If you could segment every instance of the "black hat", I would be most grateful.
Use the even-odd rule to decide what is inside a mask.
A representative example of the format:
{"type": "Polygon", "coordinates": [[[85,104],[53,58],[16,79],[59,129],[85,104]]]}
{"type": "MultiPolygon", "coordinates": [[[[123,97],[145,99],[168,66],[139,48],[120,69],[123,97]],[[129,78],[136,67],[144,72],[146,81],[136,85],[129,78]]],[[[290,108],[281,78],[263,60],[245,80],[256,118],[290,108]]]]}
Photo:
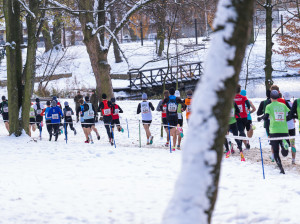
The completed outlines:
{"type": "Polygon", "coordinates": [[[6,97],[4,96],[2,96],[2,101],[5,101],[6,99],[6,97]]]}
{"type": "Polygon", "coordinates": [[[278,99],[279,97],[279,92],[276,90],[272,90],[270,94],[270,98],[273,99],[278,99]]]}
{"type": "Polygon", "coordinates": [[[36,102],[39,103],[40,101],[40,99],[38,98],[36,98],[36,102]]]}
{"type": "Polygon", "coordinates": [[[47,106],[50,106],[51,102],[48,100],[46,103],[47,106]]]}
{"type": "Polygon", "coordinates": [[[174,95],[175,94],[175,90],[172,86],[169,90],[170,95],[174,95]]]}
{"type": "Polygon", "coordinates": [[[102,99],[106,99],[107,97],[107,96],[104,92],[102,95],[102,99]]]}
{"type": "Polygon", "coordinates": [[[111,102],[114,103],[115,103],[116,99],[113,97],[112,99],[111,97],[111,102]]]}
{"type": "Polygon", "coordinates": [[[87,95],[85,98],[85,101],[89,101],[89,97],[87,95]]]}

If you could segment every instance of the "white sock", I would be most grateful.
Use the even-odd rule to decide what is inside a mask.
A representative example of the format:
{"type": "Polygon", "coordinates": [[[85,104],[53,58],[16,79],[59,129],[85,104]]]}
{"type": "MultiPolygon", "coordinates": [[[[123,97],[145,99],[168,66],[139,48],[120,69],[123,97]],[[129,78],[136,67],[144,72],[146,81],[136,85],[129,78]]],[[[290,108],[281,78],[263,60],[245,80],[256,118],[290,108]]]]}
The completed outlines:
{"type": "Polygon", "coordinates": [[[90,140],[93,141],[92,136],[90,133],[89,135],[88,135],[90,140]]]}

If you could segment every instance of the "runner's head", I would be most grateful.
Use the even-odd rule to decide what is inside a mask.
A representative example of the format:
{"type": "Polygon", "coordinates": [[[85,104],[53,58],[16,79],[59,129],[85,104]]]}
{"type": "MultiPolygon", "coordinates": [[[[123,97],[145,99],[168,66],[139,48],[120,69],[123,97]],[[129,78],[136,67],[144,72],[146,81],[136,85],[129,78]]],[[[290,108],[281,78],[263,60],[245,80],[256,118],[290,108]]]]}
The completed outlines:
{"type": "Polygon", "coordinates": [[[56,107],[57,104],[55,100],[52,100],[51,105],[52,107],[56,107]]]}
{"type": "Polygon", "coordinates": [[[247,92],[246,90],[241,90],[241,93],[240,94],[244,96],[246,96],[247,92]]]}
{"type": "Polygon", "coordinates": [[[179,98],[180,98],[180,94],[179,90],[176,90],[175,92],[175,96],[179,98]]]}
{"type": "Polygon", "coordinates": [[[284,92],[283,96],[285,100],[290,100],[291,98],[291,97],[289,93],[290,92],[284,92]]]}
{"type": "Polygon", "coordinates": [[[69,104],[66,100],[64,103],[65,107],[69,106],[69,104]]]}
{"type": "Polygon", "coordinates": [[[79,101],[80,105],[83,105],[84,102],[83,99],[80,99],[79,101]]]}
{"type": "Polygon", "coordinates": [[[193,92],[192,90],[188,90],[187,93],[187,98],[192,98],[193,92]]]}
{"type": "Polygon", "coordinates": [[[239,94],[241,91],[241,85],[239,83],[236,88],[236,94],[239,94]]]}
{"type": "Polygon", "coordinates": [[[90,100],[88,96],[86,96],[85,99],[86,102],[89,102],[90,100]]]}
{"type": "Polygon", "coordinates": [[[114,97],[112,98],[111,99],[111,103],[114,104],[115,104],[116,100],[114,97]]]}
{"type": "Polygon", "coordinates": [[[175,94],[175,90],[172,86],[169,90],[170,95],[174,95],[175,94]]]}
{"type": "Polygon", "coordinates": [[[92,90],[92,94],[95,94],[97,92],[94,90],[92,90]]]}
{"type": "Polygon", "coordinates": [[[36,103],[39,103],[40,101],[40,99],[38,98],[36,98],[36,103]]]}
{"type": "Polygon", "coordinates": [[[52,103],[48,100],[46,103],[47,106],[50,106],[51,104],[52,103]]]}
{"type": "Polygon", "coordinates": [[[164,95],[164,99],[165,98],[169,97],[170,94],[168,90],[165,90],[163,94],[164,95]]]}
{"type": "Polygon", "coordinates": [[[2,96],[2,101],[6,101],[6,97],[4,96],[2,96]]]}
{"type": "Polygon", "coordinates": [[[272,101],[276,101],[279,97],[279,92],[276,90],[272,90],[270,94],[270,97],[272,101]]]}
{"type": "Polygon", "coordinates": [[[278,90],[276,91],[280,92],[279,89],[280,88],[276,85],[272,85],[270,88],[271,92],[273,90],[278,90]]]}
{"type": "Polygon", "coordinates": [[[142,95],[142,100],[147,100],[147,95],[148,94],[144,93],[142,95]]]}
{"type": "Polygon", "coordinates": [[[80,91],[77,91],[77,95],[80,95],[80,91]]]}
{"type": "Polygon", "coordinates": [[[104,92],[102,95],[102,99],[105,100],[107,99],[107,96],[104,92]]]}

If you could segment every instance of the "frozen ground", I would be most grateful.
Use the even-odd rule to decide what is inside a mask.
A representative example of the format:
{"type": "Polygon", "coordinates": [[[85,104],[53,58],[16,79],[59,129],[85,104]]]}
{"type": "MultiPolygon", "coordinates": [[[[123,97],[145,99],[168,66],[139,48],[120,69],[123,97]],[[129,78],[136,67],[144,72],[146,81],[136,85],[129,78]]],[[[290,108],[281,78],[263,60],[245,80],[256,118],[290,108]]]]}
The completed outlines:
{"type": "MultiPolygon", "coordinates": [[[[155,224],[160,223],[162,215],[173,192],[173,188],[181,165],[181,151],[177,151],[171,154],[163,145],[166,141],[160,138],[160,114],[154,111],[151,131],[155,137],[153,146],[147,147],[143,129],[141,130],[142,145],[139,149],[138,135],[139,131],[138,124],[139,117],[135,113],[138,101],[120,101],[119,103],[125,112],[121,119],[123,123],[128,120],[130,137],[124,124],[125,133],[116,133],[116,148],[109,146],[104,128],[101,123],[96,124],[101,136],[101,141],[95,140],[95,145],[85,144],[82,131],[79,124],[74,125],[79,133],[75,136],[69,129],[68,144],[64,142],[64,135],[60,136],[58,142],[49,142],[45,128],[42,141],[34,142],[25,136],[20,138],[8,137],[2,122],[0,126],[0,135],[1,145],[0,156],[1,160],[0,167],[0,224],[17,224],[66,223],[75,224],[79,223],[100,224],[155,224]]],[[[221,173],[220,188],[212,223],[261,223],[265,224],[282,223],[294,224],[299,223],[298,208],[300,197],[299,158],[296,159],[297,166],[288,165],[291,161],[290,154],[287,158],[283,158],[286,170],[286,175],[280,175],[274,164],[269,161],[268,156],[269,147],[267,142],[263,142],[266,180],[263,180],[257,137],[264,137],[262,123],[254,122],[256,128],[250,151],[245,151],[246,162],[242,163],[236,155],[223,160],[221,173]]],[[[258,107],[259,99],[253,99],[254,104],[258,107]]],[[[298,137],[296,147],[300,148],[300,141],[298,137]]],[[[159,101],[153,101],[155,107],[159,101]]],[[[185,134],[187,125],[183,125],[185,134]]],[[[32,134],[37,137],[39,133],[32,134]]]]}

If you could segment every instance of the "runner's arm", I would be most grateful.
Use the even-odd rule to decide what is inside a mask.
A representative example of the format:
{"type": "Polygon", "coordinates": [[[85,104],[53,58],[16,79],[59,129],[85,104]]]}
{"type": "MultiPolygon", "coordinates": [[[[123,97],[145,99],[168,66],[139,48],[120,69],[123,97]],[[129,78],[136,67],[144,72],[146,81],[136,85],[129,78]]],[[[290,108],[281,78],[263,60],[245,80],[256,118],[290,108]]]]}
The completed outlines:
{"type": "Polygon", "coordinates": [[[297,100],[295,100],[292,106],[291,110],[291,114],[292,118],[298,118],[297,109],[297,100]]]}
{"type": "Polygon", "coordinates": [[[162,100],[160,100],[158,105],[156,109],[156,111],[162,111],[161,107],[162,103],[162,100]]]}
{"type": "Polygon", "coordinates": [[[263,115],[263,113],[264,101],[261,101],[261,102],[257,111],[257,116],[263,115]]]}
{"type": "Polygon", "coordinates": [[[149,107],[150,107],[153,112],[155,109],[152,103],[150,101],[149,103],[149,107]]]}
{"type": "Polygon", "coordinates": [[[256,108],[252,102],[252,101],[249,100],[250,106],[250,108],[252,108],[250,111],[250,113],[252,113],[256,111],[256,108]]]}
{"type": "Polygon", "coordinates": [[[141,105],[140,102],[137,108],[137,114],[140,114],[141,112],[141,105]]]}
{"type": "Polygon", "coordinates": [[[123,111],[119,105],[118,104],[119,113],[123,113],[123,111]]]}

